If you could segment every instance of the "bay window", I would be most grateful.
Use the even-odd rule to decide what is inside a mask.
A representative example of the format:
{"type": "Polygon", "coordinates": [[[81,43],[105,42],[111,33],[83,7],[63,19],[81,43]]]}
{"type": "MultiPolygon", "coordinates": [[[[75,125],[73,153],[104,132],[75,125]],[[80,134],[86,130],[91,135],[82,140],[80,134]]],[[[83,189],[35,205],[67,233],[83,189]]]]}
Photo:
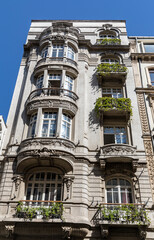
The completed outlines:
{"type": "Polygon", "coordinates": [[[35,135],[36,122],[37,118],[37,114],[35,114],[31,116],[30,121],[28,133],[28,137],[34,137],[35,135]]]}
{"type": "Polygon", "coordinates": [[[109,126],[105,126],[104,129],[104,145],[107,144],[113,144],[111,143],[118,144],[126,144],[127,142],[126,130],[125,127],[121,127],[117,126],[118,127],[109,126]]]}
{"type": "Polygon", "coordinates": [[[61,131],[61,137],[66,139],[70,139],[71,131],[71,121],[72,121],[70,116],[67,114],[63,113],[62,116],[61,131]]]}
{"type": "Polygon", "coordinates": [[[114,178],[109,180],[108,180],[106,184],[106,191],[107,199],[107,203],[131,203],[133,202],[132,195],[132,191],[131,184],[128,180],[121,178],[114,178]]]}
{"type": "Polygon", "coordinates": [[[54,137],[56,136],[56,132],[57,118],[57,113],[55,112],[44,112],[43,117],[42,132],[42,137],[54,137]]]}
{"type": "Polygon", "coordinates": [[[62,58],[64,54],[64,46],[61,44],[54,44],[53,46],[52,53],[52,57],[61,57],[62,58]]]}

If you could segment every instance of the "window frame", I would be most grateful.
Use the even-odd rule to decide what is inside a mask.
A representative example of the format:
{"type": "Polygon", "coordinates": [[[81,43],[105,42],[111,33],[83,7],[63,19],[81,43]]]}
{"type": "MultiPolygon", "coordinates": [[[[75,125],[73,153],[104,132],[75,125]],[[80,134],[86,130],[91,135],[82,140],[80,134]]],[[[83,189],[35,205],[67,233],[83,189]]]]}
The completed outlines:
{"type": "Polygon", "coordinates": [[[51,57],[54,58],[63,58],[64,56],[64,44],[60,44],[56,43],[52,45],[52,50],[51,57]],[[52,56],[54,55],[53,51],[54,53],[54,49],[56,49],[56,54],[55,55],[57,56],[52,56]],[[63,48],[58,47],[60,46],[63,48]],[[60,53],[60,55],[58,54],[60,53]],[[61,54],[62,53],[62,56],[61,54]],[[61,53],[60,52],[61,51],[61,53]]]}
{"type": "Polygon", "coordinates": [[[61,121],[60,136],[62,138],[69,140],[71,139],[72,129],[72,117],[68,114],[64,112],[62,114],[61,121]],[[62,136],[63,128],[63,123],[67,124],[64,126],[66,127],[65,132],[65,137],[63,134],[62,136]],[[70,123],[67,119],[63,119],[63,116],[65,116],[70,119],[70,123]],[[69,125],[69,136],[67,136],[67,131],[69,125]]]}
{"type": "Polygon", "coordinates": [[[154,87],[154,79],[152,80],[151,76],[151,72],[153,75],[153,79],[154,77],[154,69],[148,69],[149,73],[150,83],[150,85],[154,87]]]}
{"type": "Polygon", "coordinates": [[[68,44],[67,51],[67,58],[72,60],[75,61],[75,51],[73,47],[69,45],[68,44]],[[69,57],[69,55],[70,55],[70,56],[69,57]]]}
{"type": "Polygon", "coordinates": [[[101,63],[104,63],[115,64],[119,63],[120,65],[120,60],[116,58],[103,58],[105,57],[101,58],[101,63]]]}
{"type": "MultiPolygon", "coordinates": [[[[103,135],[104,145],[112,144],[128,144],[128,134],[127,129],[125,125],[119,125],[121,126],[117,125],[104,125],[103,128],[103,135]],[[117,140],[116,136],[116,134],[118,137],[119,135],[117,131],[117,134],[116,133],[116,128],[123,128],[125,129],[125,133],[124,135],[126,140],[125,143],[124,143],[121,141],[120,143],[116,142],[117,140]],[[114,142],[109,143],[105,143],[105,135],[110,135],[114,135],[114,142]],[[112,128],[114,129],[114,133],[107,133],[105,134],[105,128],[112,128]]],[[[123,135],[121,131],[120,138],[122,140],[122,135],[123,135]]]]}
{"type": "Polygon", "coordinates": [[[123,176],[116,176],[109,178],[106,180],[105,187],[105,191],[106,203],[115,204],[117,203],[122,204],[129,204],[134,203],[134,196],[133,185],[131,180],[129,180],[123,176]],[[116,179],[117,181],[117,185],[112,185],[114,184],[109,185],[107,184],[111,179],[111,181],[116,179]],[[113,202],[114,198],[114,196],[113,198],[114,193],[118,193],[118,202],[113,202]],[[121,185],[120,182],[120,180],[124,180],[125,182],[129,182],[130,185],[127,186],[125,183],[125,185],[121,185]],[[125,193],[126,198],[126,202],[122,202],[122,199],[121,194],[124,193],[125,193]],[[112,202],[108,201],[108,193],[111,192],[112,196],[112,202]],[[131,192],[131,201],[128,201],[128,197],[129,191],[126,190],[131,189],[130,194],[131,192]],[[117,188],[118,191],[114,191],[113,189],[116,188],[117,188]],[[106,189],[108,189],[112,189],[109,191],[106,189]],[[121,190],[124,189],[124,191],[121,190]]]}
{"type": "Polygon", "coordinates": [[[37,113],[33,113],[35,114],[31,115],[29,123],[28,132],[27,136],[28,134],[28,138],[34,138],[36,133],[36,128],[37,118],[37,116],[38,118],[37,113]],[[32,130],[34,127],[34,133],[32,134],[33,131],[32,130]]]}
{"type": "Polygon", "coordinates": [[[119,98],[123,98],[124,97],[123,94],[123,88],[122,87],[116,88],[118,87],[102,87],[102,97],[107,96],[105,97],[119,98]],[[103,92],[103,90],[105,90],[106,88],[106,92],[103,92]],[[109,93],[109,88],[111,90],[109,93]],[[114,89],[116,91],[114,94],[114,89]],[[118,90],[121,90],[121,92],[119,91],[118,93],[118,90]],[[115,95],[117,96],[114,96],[115,95]]]}
{"type": "Polygon", "coordinates": [[[44,75],[42,74],[38,76],[36,80],[36,89],[42,89],[43,87],[43,85],[44,75]],[[38,88],[38,86],[39,86],[39,87],[38,88]]]}
{"type": "Polygon", "coordinates": [[[41,133],[41,137],[49,138],[56,137],[57,131],[58,114],[58,112],[54,111],[53,111],[44,111],[42,114],[42,118],[41,133]],[[43,122],[48,121],[48,123],[46,123],[47,127],[47,134],[45,137],[45,132],[43,137],[43,125],[45,125],[45,123],[43,122]],[[49,117],[45,118],[44,115],[47,114],[50,116],[50,114],[56,114],[56,118],[51,118],[49,117]],[[50,135],[51,126],[53,125],[54,127],[55,125],[54,130],[55,131],[54,135],[50,135]],[[54,123],[55,124],[52,124],[52,120],[54,123]]]}
{"type": "Polygon", "coordinates": [[[45,46],[41,51],[41,56],[42,58],[46,58],[48,55],[48,48],[49,50],[48,46],[45,46]]]}
{"type": "Polygon", "coordinates": [[[143,43],[144,47],[144,52],[147,53],[154,53],[154,43],[143,43]],[[145,45],[150,46],[150,45],[153,46],[153,51],[147,51],[145,45]]]}

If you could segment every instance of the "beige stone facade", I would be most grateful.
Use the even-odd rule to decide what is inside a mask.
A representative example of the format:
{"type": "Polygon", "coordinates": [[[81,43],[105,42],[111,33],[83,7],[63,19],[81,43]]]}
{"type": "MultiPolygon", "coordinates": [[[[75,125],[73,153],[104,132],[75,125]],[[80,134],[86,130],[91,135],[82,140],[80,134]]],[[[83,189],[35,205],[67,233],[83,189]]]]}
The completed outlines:
{"type": "Polygon", "coordinates": [[[86,239],[130,240],[154,239],[153,226],[153,148],[151,134],[152,127],[148,121],[148,117],[143,88],[136,58],[136,43],[133,38],[128,40],[125,21],[32,21],[26,42],[7,122],[7,132],[3,146],[1,166],[2,172],[0,180],[0,239],[26,240],[73,239],[71,240],[86,239]]]}

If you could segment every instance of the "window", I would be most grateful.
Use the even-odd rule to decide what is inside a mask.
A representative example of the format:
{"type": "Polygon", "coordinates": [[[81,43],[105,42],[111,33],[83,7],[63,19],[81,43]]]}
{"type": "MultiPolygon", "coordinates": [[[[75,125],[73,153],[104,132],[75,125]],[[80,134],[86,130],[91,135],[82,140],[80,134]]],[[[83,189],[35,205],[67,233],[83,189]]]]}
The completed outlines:
{"type": "Polygon", "coordinates": [[[62,118],[61,133],[61,137],[66,139],[70,139],[71,129],[71,120],[70,116],[66,114],[62,114],[62,118]]]}
{"type": "Polygon", "coordinates": [[[47,172],[40,172],[33,174],[29,177],[27,187],[26,196],[26,200],[33,200],[52,201],[60,201],[62,198],[62,179],[60,175],[55,173],[47,172]]]}
{"type": "Polygon", "coordinates": [[[121,88],[103,88],[102,91],[102,96],[105,97],[106,96],[107,97],[118,98],[122,98],[123,97],[122,90],[121,88]]]}
{"type": "Polygon", "coordinates": [[[71,77],[66,75],[65,77],[64,88],[65,89],[72,91],[73,89],[73,78],[71,78],[71,77]]]}
{"type": "Polygon", "coordinates": [[[150,70],[149,73],[150,75],[151,85],[154,86],[154,70],[150,70]]]}
{"type": "Polygon", "coordinates": [[[73,48],[69,46],[68,45],[67,58],[74,60],[75,58],[75,52],[73,48]]]}
{"type": "Polygon", "coordinates": [[[151,53],[149,52],[154,53],[154,44],[144,44],[145,52],[147,53],[151,53]]]}
{"type": "Polygon", "coordinates": [[[64,52],[64,48],[63,45],[58,44],[54,44],[53,47],[52,53],[52,57],[63,57],[64,52]]]}
{"type": "Polygon", "coordinates": [[[120,178],[115,178],[108,180],[106,185],[107,199],[107,203],[131,203],[133,202],[132,197],[132,191],[130,182],[128,180],[120,178]]]}
{"type": "Polygon", "coordinates": [[[108,58],[104,59],[101,59],[101,62],[104,63],[111,63],[109,64],[119,63],[119,60],[117,59],[113,59],[108,58]]]}
{"type": "Polygon", "coordinates": [[[56,133],[57,116],[57,113],[55,112],[44,112],[43,118],[42,131],[42,137],[55,137],[56,133]]]}
{"type": "Polygon", "coordinates": [[[100,34],[100,38],[102,39],[107,38],[108,39],[112,39],[116,38],[116,36],[111,34],[100,34]]]}
{"type": "Polygon", "coordinates": [[[104,127],[104,145],[107,144],[115,143],[116,144],[126,144],[127,142],[126,134],[126,130],[125,127],[118,127],[106,126],[108,127],[104,127]]]}
{"type": "Polygon", "coordinates": [[[44,76],[42,75],[38,77],[36,83],[36,87],[37,89],[41,89],[43,85],[43,80],[44,76]]]}
{"type": "Polygon", "coordinates": [[[61,74],[49,74],[49,81],[48,86],[51,87],[56,87],[60,88],[61,78],[61,74]]]}
{"type": "Polygon", "coordinates": [[[43,50],[41,52],[41,56],[42,58],[46,58],[48,53],[48,47],[47,47],[43,48],[43,50]]]}
{"type": "Polygon", "coordinates": [[[35,135],[36,122],[37,118],[37,114],[35,114],[31,116],[29,128],[28,135],[28,137],[34,137],[35,135]]]}

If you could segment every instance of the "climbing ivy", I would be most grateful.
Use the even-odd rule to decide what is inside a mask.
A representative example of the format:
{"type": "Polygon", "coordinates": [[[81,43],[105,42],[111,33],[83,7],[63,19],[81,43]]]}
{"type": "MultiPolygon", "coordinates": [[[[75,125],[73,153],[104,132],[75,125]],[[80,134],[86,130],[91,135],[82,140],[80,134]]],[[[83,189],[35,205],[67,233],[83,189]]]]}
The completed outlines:
{"type": "Polygon", "coordinates": [[[103,98],[99,98],[96,100],[95,109],[95,110],[98,116],[100,112],[100,110],[107,111],[114,109],[116,109],[122,111],[127,111],[131,114],[129,115],[132,116],[132,111],[131,100],[128,98],[119,98],[105,97],[101,97],[103,98]]]}
{"type": "Polygon", "coordinates": [[[101,216],[103,220],[106,220],[112,222],[117,222],[136,223],[139,225],[146,225],[150,224],[150,221],[147,214],[146,210],[142,207],[138,208],[138,207],[132,204],[128,204],[124,205],[116,206],[112,207],[100,206],[101,216]]]}
{"type": "Polygon", "coordinates": [[[23,202],[20,201],[17,206],[16,209],[16,213],[17,217],[22,218],[28,219],[31,220],[39,215],[42,215],[42,218],[47,220],[50,219],[57,218],[64,219],[62,218],[64,207],[63,209],[63,204],[58,202],[52,203],[52,205],[48,207],[31,207],[29,206],[25,207],[23,203],[23,202]]]}
{"type": "Polygon", "coordinates": [[[117,45],[121,44],[121,40],[116,38],[112,38],[114,39],[110,38],[109,39],[107,38],[103,38],[105,39],[101,39],[97,40],[97,43],[101,45],[117,45]]]}
{"type": "Polygon", "coordinates": [[[112,63],[114,64],[106,63],[102,63],[98,65],[97,69],[97,73],[103,76],[106,75],[110,75],[110,73],[117,72],[125,72],[127,71],[127,67],[123,66],[118,63],[112,63]]]}

